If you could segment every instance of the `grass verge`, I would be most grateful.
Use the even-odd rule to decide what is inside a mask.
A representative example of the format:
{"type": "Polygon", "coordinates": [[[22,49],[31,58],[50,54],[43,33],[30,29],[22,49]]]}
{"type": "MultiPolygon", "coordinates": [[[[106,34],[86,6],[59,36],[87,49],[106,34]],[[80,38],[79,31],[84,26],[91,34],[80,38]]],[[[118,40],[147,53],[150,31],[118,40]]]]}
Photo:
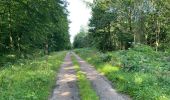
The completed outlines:
{"type": "Polygon", "coordinates": [[[80,67],[75,57],[72,55],[72,60],[74,65],[75,71],[76,69],[76,74],[78,81],[77,85],[78,83],[79,92],[81,100],[99,100],[99,98],[94,90],[93,90],[91,85],[85,74],[80,70],[80,67]]]}
{"type": "Polygon", "coordinates": [[[16,63],[7,65],[6,66],[1,68],[0,73],[0,99],[3,100],[47,100],[53,87],[55,83],[56,73],[58,70],[66,54],[66,52],[55,52],[57,53],[53,53],[48,56],[34,58],[30,60],[25,60],[17,61],[16,63]],[[48,58],[48,64],[46,60],[46,59],[48,58]]]}
{"type": "Polygon", "coordinates": [[[129,95],[135,100],[170,100],[170,63],[166,58],[167,54],[165,54],[161,52],[157,52],[153,51],[150,47],[137,47],[124,51],[116,51],[112,52],[102,53],[96,50],[90,49],[78,49],[74,51],[81,56],[84,59],[95,67],[98,71],[102,73],[111,81],[118,91],[125,93],[129,95]]]}

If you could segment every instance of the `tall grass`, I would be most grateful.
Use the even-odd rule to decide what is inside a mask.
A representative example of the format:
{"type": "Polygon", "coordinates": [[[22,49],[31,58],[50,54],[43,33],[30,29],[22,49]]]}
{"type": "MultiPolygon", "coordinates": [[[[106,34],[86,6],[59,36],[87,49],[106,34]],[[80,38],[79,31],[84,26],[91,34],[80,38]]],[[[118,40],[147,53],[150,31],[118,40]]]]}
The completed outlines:
{"type": "Polygon", "coordinates": [[[55,83],[56,73],[58,70],[63,60],[66,53],[67,52],[56,52],[58,53],[53,53],[48,56],[41,57],[37,57],[30,60],[22,60],[15,62],[17,63],[7,65],[0,70],[0,100],[47,100],[50,93],[52,89],[52,87],[55,83]],[[48,57],[48,62],[47,60],[48,57]]]}

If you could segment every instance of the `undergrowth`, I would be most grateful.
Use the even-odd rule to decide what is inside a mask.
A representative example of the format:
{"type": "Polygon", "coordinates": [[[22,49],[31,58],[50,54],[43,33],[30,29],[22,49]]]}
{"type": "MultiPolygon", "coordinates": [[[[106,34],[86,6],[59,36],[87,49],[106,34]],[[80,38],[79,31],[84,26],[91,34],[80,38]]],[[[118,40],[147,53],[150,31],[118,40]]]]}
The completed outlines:
{"type": "Polygon", "coordinates": [[[56,52],[58,53],[53,53],[48,56],[40,57],[36,57],[32,59],[28,60],[29,59],[23,60],[24,59],[19,60],[13,64],[6,64],[5,66],[1,67],[0,74],[0,100],[47,100],[49,96],[53,86],[55,83],[55,77],[56,73],[59,68],[60,65],[63,60],[66,53],[67,52],[56,52]],[[48,61],[47,59],[48,57],[48,61]]]}
{"type": "Polygon", "coordinates": [[[129,95],[135,100],[170,100],[170,63],[167,58],[168,58],[168,54],[163,52],[155,52],[151,47],[145,46],[135,46],[135,47],[128,50],[116,51],[104,53],[102,53],[96,50],[90,49],[76,49],[75,52],[81,56],[83,58],[90,63],[95,66],[96,69],[102,73],[113,83],[114,87],[116,87],[118,91],[125,93],[129,95]]]}

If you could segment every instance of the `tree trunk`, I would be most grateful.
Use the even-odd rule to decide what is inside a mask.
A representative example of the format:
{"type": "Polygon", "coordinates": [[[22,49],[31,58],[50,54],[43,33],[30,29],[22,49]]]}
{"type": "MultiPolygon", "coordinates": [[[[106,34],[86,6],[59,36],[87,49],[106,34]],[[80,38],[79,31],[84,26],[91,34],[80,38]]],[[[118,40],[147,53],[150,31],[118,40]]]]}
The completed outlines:
{"type": "Polygon", "coordinates": [[[134,44],[136,44],[136,32],[134,32],[134,38],[133,36],[134,40],[134,44]]]}
{"type": "Polygon", "coordinates": [[[45,46],[45,53],[47,56],[49,52],[48,51],[48,43],[46,43],[45,46]]]}
{"type": "MultiPolygon", "coordinates": [[[[132,35],[132,8],[131,6],[129,13],[129,30],[131,33],[132,35]]],[[[131,5],[132,5],[132,4],[131,3],[131,5]]]]}
{"type": "Polygon", "coordinates": [[[45,54],[48,55],[49,54],[48,49],[49,49],[48,40],[46,36],[45,48],[45,54]]]}
{"type": "Polygon", "coordinates": [[[135,9],[131,7],[135,5],[133,4],[132,6],[132,0],[130,0],[130,4],[129,15],[129,20],[128,18],[129,22],[129,30],[130,34],[134,35],[133,39],[134,37],[134,45],[136,42],[136,35],[134,31],[133,33],[132,22],[132,18],[133,20],[132,15],[133,17],[132,13],[132,9],[135,9]]]}
{"type": "Polygon", "coordinates": [[[157,18],[157,24],[156,37],[156,51],[158,51],[159,43],[160,39],[159,41],[160,36],[159,38],[160,32],[160,24],[157,18]]]}
{"type": "Polygon", "coordinates": [[[14,46],[13,43],[12,30],[12,22],[11,9],[11,0],[9,2],[9,3],[8,7],[9,6],[8,10],[9,8],[8,13],[8,20],[9,24],[8,22],[9,34],[9,39],[10,43],[9,46],[12,51],[14,46]]]}
{"type": "Polygon", "coordinates": [[[48,51],[49,46],[48,43],[48,39],[46,35],[45,47],[45,51],[46,59],[46,69],[48,66],[48,56],[49,52],[48,51]]]}
{"type": "Polygon", "coordinates": [[[1,21],[1,14],[0,17],[0,52],[2,48],[1,43],[1,32],[2,32],[1,28],[2,22],[1,24],[2,19],[1,21]]]}
{"type": "Polygon", "coordinates": [[[21,53],[21,47],[20,42],[21,44],[21,38],[22,34],[18,34],[17,37],[17,42],[18,52],[21,53]]]}
{"type": "Polygon", "coordinates": [[[109,51],[113,49],[112,46],[112,41],[111,28],[111,23],[109,21],[108,28],[108,36],[109,42],[108,40],[109,44],[109,49],[108,47],[109,51]]]}

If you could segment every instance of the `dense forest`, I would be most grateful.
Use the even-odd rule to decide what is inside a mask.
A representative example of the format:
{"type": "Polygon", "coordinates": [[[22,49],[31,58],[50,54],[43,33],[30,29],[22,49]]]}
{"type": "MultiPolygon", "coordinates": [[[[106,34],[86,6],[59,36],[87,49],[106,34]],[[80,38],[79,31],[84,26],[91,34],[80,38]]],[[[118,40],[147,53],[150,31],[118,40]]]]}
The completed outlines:
{"type": "Polygon", "coordinates": [[[14,52],[12,53],[22,54],[29,53],[36,50],[37,49],[44,49],[47,54],[50,51],[62,50],[70,48],[70,43],[68,29],[69,29],[68,25],[69,23],[67,18],[68,12],[66,8],[67,4],[65,1],[57,0],[5,0],[1,0],[0,3],[0,52],[1,54],[14,52]]]}
{"type": "Polygon", "coordinates": [[[55,78],[57,70],[59,70],[61,64],[67,52],[60,52],[54,53],[54,51],[59,51],[69,49],[71,45],[70,40],[69,29],[68,10],[66,9],[68,4],[65,0],[0,0],[0,100],[47,100],[49,96],[56,79],[55,78]]]}
{"type": "MultiPolygon", "coordinates": [[[[165,1],[159,0],[113,0],[95,0],[93,4],[88,4],[92,9],[92,17],[90,21],[89,28],[89,32],[84,33],[84,36],[82,35],[77,35],[75,39],[75,47],[76,47],[82,43],[87,46],[93,46],[97,48],[102,51],[122,50],[127,49],[132,46],[136,44],[143,44],[148,45],[155,48],[156,51],[161,50],[165,51],[169,46],[170,40],[170,4],[169,0],[163,0],[165,1]],[[83,38],[82,37],[86,39],[77,40],[79,39],[76,38],[83,38]],[[81,42],[82,41],[83,41],[86,40],[86,42],[81,42]]],[[[82,32],[79,33],[82,34],[82,32]]]]}

